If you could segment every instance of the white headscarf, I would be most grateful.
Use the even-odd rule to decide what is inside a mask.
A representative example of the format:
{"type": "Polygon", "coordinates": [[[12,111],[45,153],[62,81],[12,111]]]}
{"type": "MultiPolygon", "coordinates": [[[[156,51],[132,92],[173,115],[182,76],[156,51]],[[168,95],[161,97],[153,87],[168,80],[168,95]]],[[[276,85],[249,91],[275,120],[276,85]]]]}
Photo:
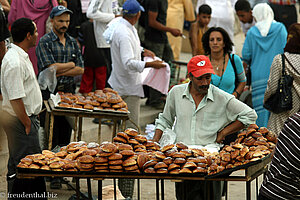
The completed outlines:
{"type": "Polygon", "coordinates": [[[256,21],[255,27],[256,26],[259,30],[260,32],[263,37],[267,36],[268,33],[272,23],[274,19],[274,14],[272,8],[266,3],[260,3],[255,6],[252,13],[256,21]]]}

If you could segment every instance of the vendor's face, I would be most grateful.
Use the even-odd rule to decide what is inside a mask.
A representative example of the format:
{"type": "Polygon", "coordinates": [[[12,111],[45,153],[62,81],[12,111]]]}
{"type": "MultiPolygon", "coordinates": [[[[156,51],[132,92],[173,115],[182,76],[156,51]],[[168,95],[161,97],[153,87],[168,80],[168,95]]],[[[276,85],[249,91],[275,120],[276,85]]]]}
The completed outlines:
{"type": "Polygon", "coordinates": [[[211,74],[205,74],[199,77],[190,76],[191,81],[192,85],[191,86],[194,90],[200,94],[206,95],[208,91],[211,80],[211,74]]]}
{"type": "Polygon", "coordinates": [[[209,40],[209,46],[211,50],[211,52],[218,52],[223,51],[223,50],[225,46],[223,38],[223,36],[220,32],[216,31],[214,31],[210,33],[209,40]]]}
{"type": "Polygon", "coordinates": [[[68,13],[63,13],[63,14],[59,16],[55,16],[52,20],[53,26],[53,30],[58,33],[61,34],[66,32],[69,26],[70,22],[70,14],[68,13]]]}
{"type": "Polygon", "coordinates": [[[237,11],[236,13],[239,19],[242,23],[252,23],[253,19],[252,15],[252,11],[247,12],[245,11],[237,11]]]}

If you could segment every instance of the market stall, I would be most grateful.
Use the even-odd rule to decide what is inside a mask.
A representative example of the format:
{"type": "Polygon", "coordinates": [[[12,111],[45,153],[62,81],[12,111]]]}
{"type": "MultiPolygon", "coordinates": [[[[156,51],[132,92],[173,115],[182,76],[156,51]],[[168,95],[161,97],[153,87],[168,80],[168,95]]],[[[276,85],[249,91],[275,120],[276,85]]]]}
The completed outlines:
{"type": "Polygon", "coordinates": [[[99,118],[98,135],[98,144],[101,140],[101,119],[111,119],[113,123],[112,139],[116,134],[118,123],[116,122],[121,121],[121,129],[125,129],[125,121],[129,119],[128,114],[129,113],[126,107],[126,103],[117,95],[112,95],[116,91],[111,90],[108,92],[101,92],[102,90],[99,91],[94,93],[90,93],[88,97],[78,96],[71,94],[58,94],[54,97],[50,98],[48,101],[44,101],[45,106],[47,111],[45,129],[48,136],[48,149],[51,150],[52,148],[53,129],[54,121],[54,116],[69,116],[75,118],[74,135],[73,141],[80,141],[82,134],[82,122],[84,117],[91,118],[99,118]],[[107,95],[108,93],[112,96],[107,95]]]}
{"type": "Polygon", "coordinates": [[[250,182],[266,171],[266,165],[271,161],[271,154],[275,146],[277,139],[274,135],[265,128],[259,128],[255,125],[251,125],[248,129],[241,132],[235,142],[225,146],[220,152],[210,152],[205,149],[195,148],[190,148],[182,143],[170,144],[160,147],[157,143],[147,140],[146,136],[140,135],[135,129],[127,129],[122,132],[118,132],[113,139],[113,143],[109,142],[97,143],[74,142],[62,148],[59,152],[55,153],[45,149],[41,154],[28,155],[22,159],[18,166],[18,176],[23,178],[41,176],[52,176],[75,177],[77,180],[77,192],[79,195],[79,179],[84,178],[88,179],[88,183],[91,178],[95,179],[100,178],[98,182],[98,194],[101,199],[102,179],[110,178],[114,179],[119,178],[150,179],[156,179],[157,187],[157,199],[159,199],[159,181],[161,181],[162,200],[164,197],[164,180],[168,179],[179,180],[201,180],[212,181],[216,180],[231,181],[245,181],[247,186],[247,199],[250,199],[250,182]],[[233,172],[239,170],[245,170],[245,176],[228,176],[233,172]]]}

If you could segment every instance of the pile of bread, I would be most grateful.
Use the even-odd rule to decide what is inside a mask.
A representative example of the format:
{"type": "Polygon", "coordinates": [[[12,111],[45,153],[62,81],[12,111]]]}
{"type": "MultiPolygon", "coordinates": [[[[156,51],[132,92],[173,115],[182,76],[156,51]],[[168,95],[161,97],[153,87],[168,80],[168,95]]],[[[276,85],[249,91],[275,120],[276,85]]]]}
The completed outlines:
{"type": "Polygon", "coordinates": [[[262,158],[270,154],[275,147],[277,139],[274,135],[264,127],[259,128],[255,125],[250,125],[248,129],[238,134],[237,140],[229,145],[224,146],[220,152],[211,153],[204,149],[190,148],[182,143],[171,144],[161,147],[156,142],[148,141],[146,137],[140,134],[135,130],[130,128],[118,133],[113,139],[113,143],[109,142],[104,142],[100,145],[96,143],[73,142],[66,146],[61,148],[59,152],[55,153],[45,150],[40,154],[29,155],[22,159],[17,167],[25,168],[40,169],[58,171],[75,171],[112,172],[152,173],[175,174],[197,173],[200,174],[214,174],[224,170],[248,163],[262,158]]]}
{"type": "Polygon", "coordinates": [[[61,100],[58,105],[58,107],[63,108],[80,108],[92,110],[104,110],[113,111],[128,112],[127,104],[123,101],[123,100],[118,94],[118,93],[110,88],[105,88],[102,90],[97,90],[93,92],[88,93],[86,97],[82,96],[83,95],[77,94],[59,92],[61,99],[61,100]]]}

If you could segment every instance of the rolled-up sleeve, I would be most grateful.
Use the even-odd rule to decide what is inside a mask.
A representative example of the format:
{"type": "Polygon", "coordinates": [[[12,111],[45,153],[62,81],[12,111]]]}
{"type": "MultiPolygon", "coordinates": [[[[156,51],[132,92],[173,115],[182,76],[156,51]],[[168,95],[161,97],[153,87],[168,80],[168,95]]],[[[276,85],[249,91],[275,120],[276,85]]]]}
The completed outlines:
{"type": "Polygon", "coordinates": [[[257,117],[257,115],[254,109],[251,108],[247,105],[235,98],[233,98],[228,101],[226,110],[226,114],[229,120],[230,119],[232,121],[238,120],[246,126],[250,125],[251,124],[255,124],[257,117]]]}

